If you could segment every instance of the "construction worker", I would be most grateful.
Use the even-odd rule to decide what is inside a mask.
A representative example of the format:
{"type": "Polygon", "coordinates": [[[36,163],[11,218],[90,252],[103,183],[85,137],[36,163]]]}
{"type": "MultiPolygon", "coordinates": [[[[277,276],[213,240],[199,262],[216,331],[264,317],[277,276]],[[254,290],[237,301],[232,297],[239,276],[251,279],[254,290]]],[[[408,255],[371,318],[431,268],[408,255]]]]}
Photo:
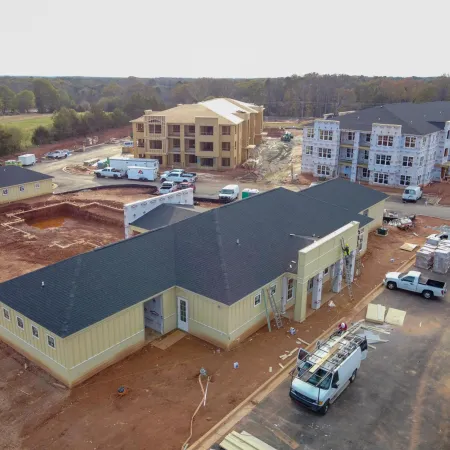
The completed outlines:
{"type": "Polygon", "coordinates": [[[344,249],[345,256],[348,256],[346,257],[350,256],[350,249],[348,244],[345,244],[344,249]]]}
{"type": "Polygon", "coordinates": [[[347,331],[348,327],[346,323],[344,322],[343,322],[339,325],[338,329],[341,333],[347,331]]]}

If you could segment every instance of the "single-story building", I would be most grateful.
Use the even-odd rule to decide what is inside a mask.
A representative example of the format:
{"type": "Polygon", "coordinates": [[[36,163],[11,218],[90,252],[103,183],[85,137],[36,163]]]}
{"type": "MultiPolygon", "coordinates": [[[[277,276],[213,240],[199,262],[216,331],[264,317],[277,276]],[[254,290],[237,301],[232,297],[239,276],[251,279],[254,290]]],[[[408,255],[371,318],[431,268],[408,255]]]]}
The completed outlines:
{"type": "Polygon", "coordinates": [[[268,299],[269,290],[281,311],[293,307],[295,320],[304,321],[308,304],[315,309],[320,307],[323,287],[327,282],[334,293],[343,288],[343,241],[351,251],[351,274],[353,274],[358,251],[363,252],[367,245],[365,230],[381,220],[385,194],[341,179],[336,179],[297,193],[281,188],[276,189],[186,218],[139,235],[48,266],[0,284],[0,338],[43,367],[68,386],[77,384],[144,345],[147,327],[162,335],[178,328],[228,350],[266,323],[266,314],[271,312],[268,299]],[[345,194],[345,202],[332,197],[337,190],[345,194]]]}
{"type": "Polygon", "coordinates": [[[0,188],[1,192],[0,199],[0,204],[9,203],[52,193],[53,189],[52,184],[52,177],[48,175],[14,165],[8,166],[0,167],[0,188]]]}

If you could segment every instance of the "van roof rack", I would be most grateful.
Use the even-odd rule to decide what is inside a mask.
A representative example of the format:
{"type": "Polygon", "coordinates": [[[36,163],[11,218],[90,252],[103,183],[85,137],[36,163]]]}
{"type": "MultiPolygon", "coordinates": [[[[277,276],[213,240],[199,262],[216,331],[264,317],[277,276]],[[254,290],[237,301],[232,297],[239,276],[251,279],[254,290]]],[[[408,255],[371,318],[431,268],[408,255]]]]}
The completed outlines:
{"type": "Polygon", "coordinates": [[[319,344],[314,352],[310,354],[306,354],[300,361],[304,363],[304,367],[297,368],[298,372],[297,377],[303,381],[309,382],[315,386],[319,386],[322,381],[331,373],[364,342],[365,337],[356,334],[362,324],[362,320],[354,324],[345,332],[337,331],[330,336],[327,341],[319,344]]]}

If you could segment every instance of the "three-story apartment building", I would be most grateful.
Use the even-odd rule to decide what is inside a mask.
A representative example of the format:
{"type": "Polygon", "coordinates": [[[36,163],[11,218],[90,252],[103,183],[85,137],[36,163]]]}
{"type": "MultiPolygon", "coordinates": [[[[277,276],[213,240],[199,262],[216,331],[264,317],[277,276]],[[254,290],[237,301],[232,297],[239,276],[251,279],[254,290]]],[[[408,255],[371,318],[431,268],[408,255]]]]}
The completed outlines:
{"type": "Polygon", "coordinates": [[[311,173],[319,177],[330,178],[339,176],[351,180],[400,187],[411,185],[422,185],[445,178],[449,167],[450,129],[450,102],[431,102],[422,104],[402,103],[375,107],[336,117],[329,120],[315,120],[314,126],[304,128],[302,158],[302,172],[311,173]]]}
{"type": "Polygon", "coordinates": [[[133,128],[134,156],[159,159],[161,165],[165,166],[219,169],[226,169],[233,168],[245,161],[248,157],[248,151],[261,142],[263,126],[263,107],[230,99],[218,98],[195,104],[184,104],[164,111],[156,112],[149,110],[145,111],[145,115],[132,121],[133,128]]]}

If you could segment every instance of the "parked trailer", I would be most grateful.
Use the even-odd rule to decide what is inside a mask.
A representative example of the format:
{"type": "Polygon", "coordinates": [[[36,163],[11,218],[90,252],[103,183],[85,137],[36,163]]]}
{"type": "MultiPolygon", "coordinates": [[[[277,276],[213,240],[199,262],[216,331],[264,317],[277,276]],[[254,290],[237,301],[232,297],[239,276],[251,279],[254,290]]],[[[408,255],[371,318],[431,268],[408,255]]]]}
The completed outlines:
{"type": "Polygon", "coordinates": [[[127,171],[129,167],[147,167],[156,169],[156,173],[159,171],[159,161],[156,159],[132,158],[120,157],[115,158],[109,158],[110,166],[112,168],[127,171]]]}
{"type": "Polygon", "coordinates": [[[156,168],[148,167],[139,167],[133,166],[129,167],[127,173],[128,179],[132,180],[149,181],[153,181],[157,179],[158,173],[156,168]]]}
{"type": "Polygon", "coordinates": [[[33,154],[25,154],[19,156],[18,159],[22,164],[24,166],[30,166],[35,165],[36,161],[36,156],[33,154]]]}

